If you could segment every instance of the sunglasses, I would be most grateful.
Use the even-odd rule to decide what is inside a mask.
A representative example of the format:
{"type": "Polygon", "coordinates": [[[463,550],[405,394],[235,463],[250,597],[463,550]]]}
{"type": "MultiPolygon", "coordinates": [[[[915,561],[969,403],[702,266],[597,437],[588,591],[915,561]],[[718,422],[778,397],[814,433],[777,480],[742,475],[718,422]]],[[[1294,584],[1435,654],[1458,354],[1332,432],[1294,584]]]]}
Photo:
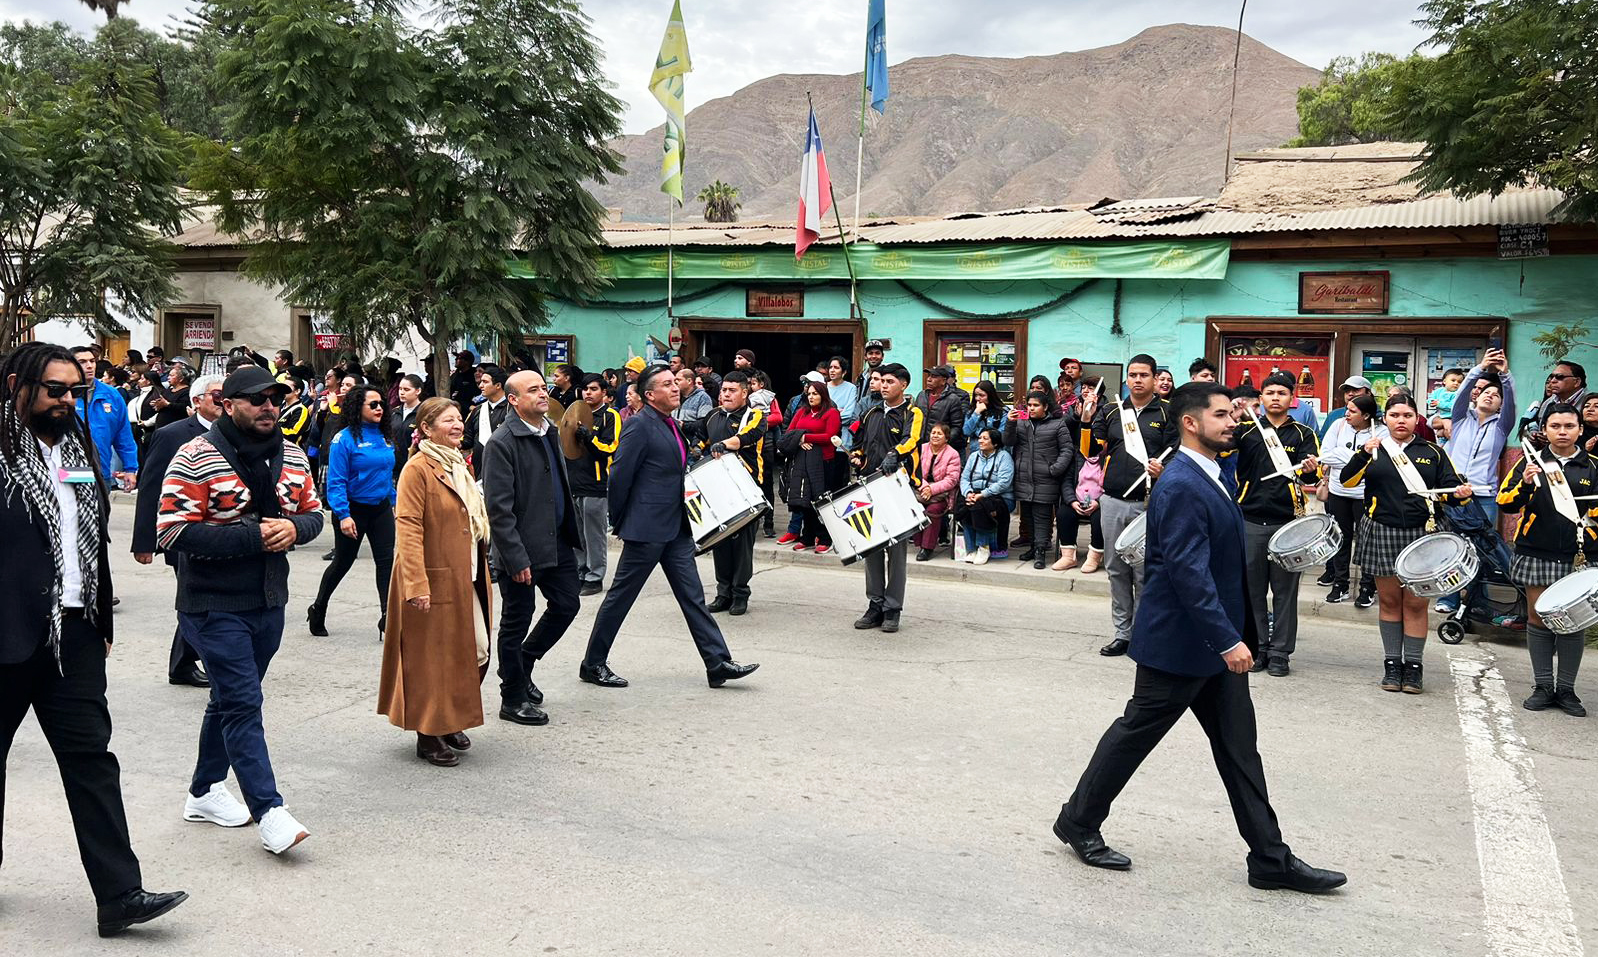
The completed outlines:
{"type": "Polygon", "coordinates": [[[211,401],[218,404],[223,400],[223,392],[219,389],[207,392],[206,395],[211,401]]]}
{"type": "Polygon", "coordinates": [[[1574,375],[1555,373],[1548,374],[1547,379],[1551,381],[1556,380],[1560,380],[1576,378],[1574,375]]]}
{"type": "Polygon", "coordinates": [[[83,399],[90,393],[90,386],[84,383],[74,384],[69,384],[54,382],[41,382],[40,385],[50,399],[58,399],[66,395],[70,392],[74,399],[83,399]]]}
{"type": "Polygon", "coordinates": [[[237,396],[234,401],[244,401],[255,407],[270,404],[276,407],[281,407],[285,401],[285,397],[275,392],[264,392],[237,396]]]}
{"type": "Polygon", "coordinates": [[[374,400],[367,403],[365,407],[368,409],[376,410],[380,410],[384,408],[384,402],[374,400]]]}

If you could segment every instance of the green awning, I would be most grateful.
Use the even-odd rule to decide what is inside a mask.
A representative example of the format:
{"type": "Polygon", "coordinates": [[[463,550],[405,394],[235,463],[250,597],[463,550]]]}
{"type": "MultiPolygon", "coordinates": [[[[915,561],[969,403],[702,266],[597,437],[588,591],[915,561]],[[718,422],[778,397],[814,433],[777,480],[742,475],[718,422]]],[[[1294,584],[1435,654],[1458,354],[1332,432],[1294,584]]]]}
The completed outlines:
{"type": "MultiPolygon", "coordinates": [[[[969,280],[1066,279],[1111,278],[1134,279],[1223,279],[1227,271],[1231,241],[1215,239],[1107,243],[1103,244],[973,243],[883,247],[868,243],[851,244],[850,253],[858,279],[969,280]]],[[[674,276],[681,279],[750,280],[847,279],[849,274],[840,246],[812,246],[803,260],[796,260],[789,247],[729,248],[679,246],[672,255],[674,276]]],[[[609,251],[600,255],[600,274],[613,279],[645,280],[666,278],[667,252],[660,248],[609,251]]],[[[526,261],[511,261],[511,276],[533,278],[526,261]]]]}

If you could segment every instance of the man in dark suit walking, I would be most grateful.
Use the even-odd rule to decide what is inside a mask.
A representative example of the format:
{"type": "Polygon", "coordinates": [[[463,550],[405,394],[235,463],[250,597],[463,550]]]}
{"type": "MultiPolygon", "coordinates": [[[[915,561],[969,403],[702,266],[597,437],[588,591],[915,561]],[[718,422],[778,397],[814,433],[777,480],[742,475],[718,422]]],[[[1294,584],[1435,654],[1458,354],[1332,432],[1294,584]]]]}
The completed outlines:
{"type": "Polygon", "coordinates": [[[625,422],[609,475],[608,501],[611,524],[624,544],[614,581],[598,611],[579,676],[584,681],[605,687],[626,688],[627,682],[608,668],[607,657],[625,617],[656,565],[662,568],[706,666],[709,685],[714,688],[752,673],[759,665],[734,663],[720,630],[706,606],[702,584],[694,560],[694,543],[683,502],[688,446],[671,414],[680,404],[680,389],[668,366],[658,365],[645,369],[637,381],[645,407],[625,422]]]}
{"type": "Polygon", "coordinates": [[[1218,454],[1234,447],[1235,417],[1227,390],[1214,383],[1187,383],[1170,396],[1170,414],[1180,431],[1181,447],[1152,488],[1147,513],[1145,586],[1137,606],[1129,653],[1137,665],[1133,694],[1124,714],[1107,730],[1068,803],[1063,806],[1053,831],[1090,866],[1125,870],[1132,861],[1106,845],[1098,829],[1135,771],[1185,712],[1191,709],[1207,736],[1240,833],[1248,845],[1248,881],[1254,888],[1325,892],[1347,883],[1345,874],[1310,867],[1294,856],[1283,840],[1268,798],[1247,676],[1259,647],[1244,580],[1245,529],[1242,515],[1217,461],[1218,454]]]}
{"type": "MultiPolygon", "coordinates": [[[[132,850],[120,784],[120,762],[109,749],[112,726],[106,695],[106,659],[112,649],[112,590],[107,543],[108,499],[94,444],[73,409],[89,388],[74,356],[57,346],[37,342],[21,345],[0,366],[0,539],[6,543],[0,555],[0,713],[0,815],[4,810],[5,760],[16,732],[31,709],[57,761],[82,862],[98,905],[98,932],[105,938],[166,913],[188,898],[185,892],[151,893],[143,889],[139,861],[132,850]]],[[[32,818],[43,809],[26,808],[32,818]]]]}
{"type": "MultiPolygon", "coordinates": [[[[196,379],[191,389],[192,414],[181,421],[162,427],[154,432],[146,449],[138,482],[131,550],[139,564],[150,564],[159,549],[156,542],[156,521],[165,472],[179,449],[191,439],[207,431],[222,413],[220,396],[223,379],[222,375],[207,375],[196,379]]],[[[174,633],[169,661],[169,684],[207,688],[211,682],[200,667],[197,654],[178,627],[174,633]]],[[[175,569],[176,559],[167,553],[166,562],[175,569]]]]}

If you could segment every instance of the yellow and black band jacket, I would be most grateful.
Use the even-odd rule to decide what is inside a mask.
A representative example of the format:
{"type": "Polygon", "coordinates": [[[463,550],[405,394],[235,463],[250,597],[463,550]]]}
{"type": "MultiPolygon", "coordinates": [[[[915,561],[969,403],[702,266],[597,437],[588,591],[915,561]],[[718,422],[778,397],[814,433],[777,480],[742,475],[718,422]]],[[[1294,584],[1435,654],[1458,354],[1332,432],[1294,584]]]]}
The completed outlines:
{"type": "MultiPolygon", "coordinates": [[[[1511,470],[1501,485],[1497,498],[1500,509],[1507,514],[1521,514],[1516,530],[1514,549],[1517,554],[1554,561],[1571,562],[1577,551],[1577,526],[1557,510],[1551,488],[1551,477],[1546,471],[1536,479],[1535,486],[1524,478],[1526,459],[1522,458],[1511,470]]],[[[1598,506],[1582,497],[1598,494],[1598,462],[1578,447],[1575,455],[1562,463],[1563,476],[1577,502],[1578,512],[1589,517],[1598,517],[1598,506]]],[[[1598,530],[1589,527],[1581,533],[1580,542],[1590,564],[1598,564],[1598,530]]]]}
{"type": "MultiPolygon", "coordinates": [[[[1342,470],[1343,484],[1351,489],[1365,482],[1365,514],[1380,524],[1395,528],[1423,528],[1434,516],[1437,499],[1410,493],[1385,447],[1379,447],[1374,457],[1362,449],[1356,451],[1342,470]]],[[[1436,444],[1417,438],[1413,438],[1402,450],[1413,464],[1427,489],[1453,489],[1465,481],[1444,450],[1436,444]]]]}
{"type": "MultiPolygon", "coordinates": [[[[1235,435],[1237,466],[1236,477],[1238,485],[1237,501],[1246,520],[1257,525],[1278,525],[1287,523],[1300,513],[1304,497],[1302,486],[1298,478],[1279,475],[1267,449],[1261,429],[1255,421],[1246,421],[1238,426],[1235,435]]],[[[1296,467],[1306,459],[1319,454],[1318,440],[1313,430],[1290,418],[1275,429],[1289,461],[1296,467]]]]}

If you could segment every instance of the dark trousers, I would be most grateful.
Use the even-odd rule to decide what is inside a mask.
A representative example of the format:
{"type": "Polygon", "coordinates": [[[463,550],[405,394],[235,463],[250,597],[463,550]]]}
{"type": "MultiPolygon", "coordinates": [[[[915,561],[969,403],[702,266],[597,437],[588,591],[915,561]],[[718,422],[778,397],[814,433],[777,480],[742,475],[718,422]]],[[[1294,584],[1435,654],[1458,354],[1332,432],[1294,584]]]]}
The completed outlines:
{"type": "Polygon", "coordinates": [[[196,797],[205,794],[212,784],[223,781],[232,767],[245,802],[257,822],[273,807],[282,805],[264,736],[262,682],[281,641],[284,622],[283,607],[239,612],[180,613],[180,621],[199,652],[211,681],[210,698],[203,716],[195,771],[189,792],[196,797]]]}
{"type": "MultiPolygon", "coordinates": [[[[811,506],[797,506],[794,511],[794,517],[800,521],[799,529],[796,533],[801,543],[809,546],[822,545],[831,546],[832,540],[817,510],[811,506]]],[[[790,531],[793,531],[793,521],[790,519],[790,531]]]]}
{"type": "Polygon", "coordinates": [[[578,574],[575,553],[567,546],[557,545],[558,563],[555,567],[532,570],[532,582],[525,584],[515,582],[508,571],[501,572],[498,583],[502,603],[498,635],[498,668],[502,702],[511,707],[527,702],[530,694],[531,673],[535,665],[563,636],[580,609],[578,574]],[[545,598],[545,610],[534,625],[537,592],[545,598]]]}
{"type": "Polygon", "coordinates": [[[186,677],[198,660],[198,654],[185,636],[180,621],[175,630],[169,657],[169,679],[176,679],[186,677]]]}
{"type": "MultiPolygon", "coordinates": [[[[1343,535],[1343,542],[1338,552],[1328,563],[1327,568],[1332,574],[1335,585],[1347,590],[1350,582],[1351,568],[1351,554],[1354,543],[1356,522],[1363,505],[1363,499],[1341,497],[1331,494],[1325,504],[1327,512],[1332,515],[1343,535]]],[[[1362,570],[1360,587],[1370,592],[1375,590],[1374,578],[1362,570]]]]}
{"type": "Polygon", "coordinates": [[[750,583],[753,572],[753,551],[757,529],[755,521],[750,523],[712,548],[712,555],[716,581],[716,595],[718,599],[725,598],[747,601],[751,594],[750,583]]]}
{"type": "Polygon", "coordinates": [[[1248,863],[1251,872],[1275,873],[1285,869],[1289,853],[1268,798],[1262,762],[1257,750],[1257,725],[1246,676],[1225,671],[1208,677],[1181,676],[1141,665],[1137,666],[1133,694],[1123,714],[1107,729],[1063,813],[1082,829],[1098,830],[1109,814],[1112,804],[1140,765],[1187,710],[1191,710],[1210,741],[1213,758],[1227,792],[1238,830],[1250,848],[1248,863]]]}
{"type": "Polygon", "coordinates": [[[48,647],[43,645],[28,661],[0,665],[0,835],[3,829],[6,758],[16,732],[31,707],[57,762],[82,862],[97,903],[107,903],[142,885],[139,863],[132,850],[120,786],[120,765],[109,748],[112,726],[106,696],[105,644],[98,631],[79,615],[62,621],[60,672],[48,647]]]}
{"type": "Polygon", "coordinates": [[[1102,525],[1100,519],[1101,510],[1095,509],[1089,517],[1082,517],[1071,506],[1068,501],[1059,505],[1059,520],[1060,548],[1076,547],[1079,537],[1081,525],[1087,523],[1090,527],[1089,545],[1091,549],[1102,552],[1104,548],[1102,525]]]}
{"type": "Polygon", "coordinates": [[[625,541],[613,582],[597,614],[585,656],[585,664],[591,667],[605,664],[619,630],[647,580],[657,566],[662,569],[707,669],[732,658],[718,626],[706,607],[702,584],[694,558],[693,537],[685,531],[666,543],[625,541]]]}
{"type": "Polygon", "coordinates": [[[1032,501],[1023,503],[1025,512],[1029,523],[1031,547],[1046,553],[1051,542],[1055,523],[1055,502],[1032,501]]]}
{"type": "Polygon", "coordinates": [[[323,574],[315,602],[317,606],[325,608],[334,591],[356,561],[362,539],[370,539],[375,566],[377,591],[380,601],[379,607],[386,613],[388,588],[391,579],[395,538],[395,521],[392,505],[387,501],[375,504],[350,502],[350,516],[356,524],[356,536],[346,536],[334,523],[334,558],[323,574]]]}

